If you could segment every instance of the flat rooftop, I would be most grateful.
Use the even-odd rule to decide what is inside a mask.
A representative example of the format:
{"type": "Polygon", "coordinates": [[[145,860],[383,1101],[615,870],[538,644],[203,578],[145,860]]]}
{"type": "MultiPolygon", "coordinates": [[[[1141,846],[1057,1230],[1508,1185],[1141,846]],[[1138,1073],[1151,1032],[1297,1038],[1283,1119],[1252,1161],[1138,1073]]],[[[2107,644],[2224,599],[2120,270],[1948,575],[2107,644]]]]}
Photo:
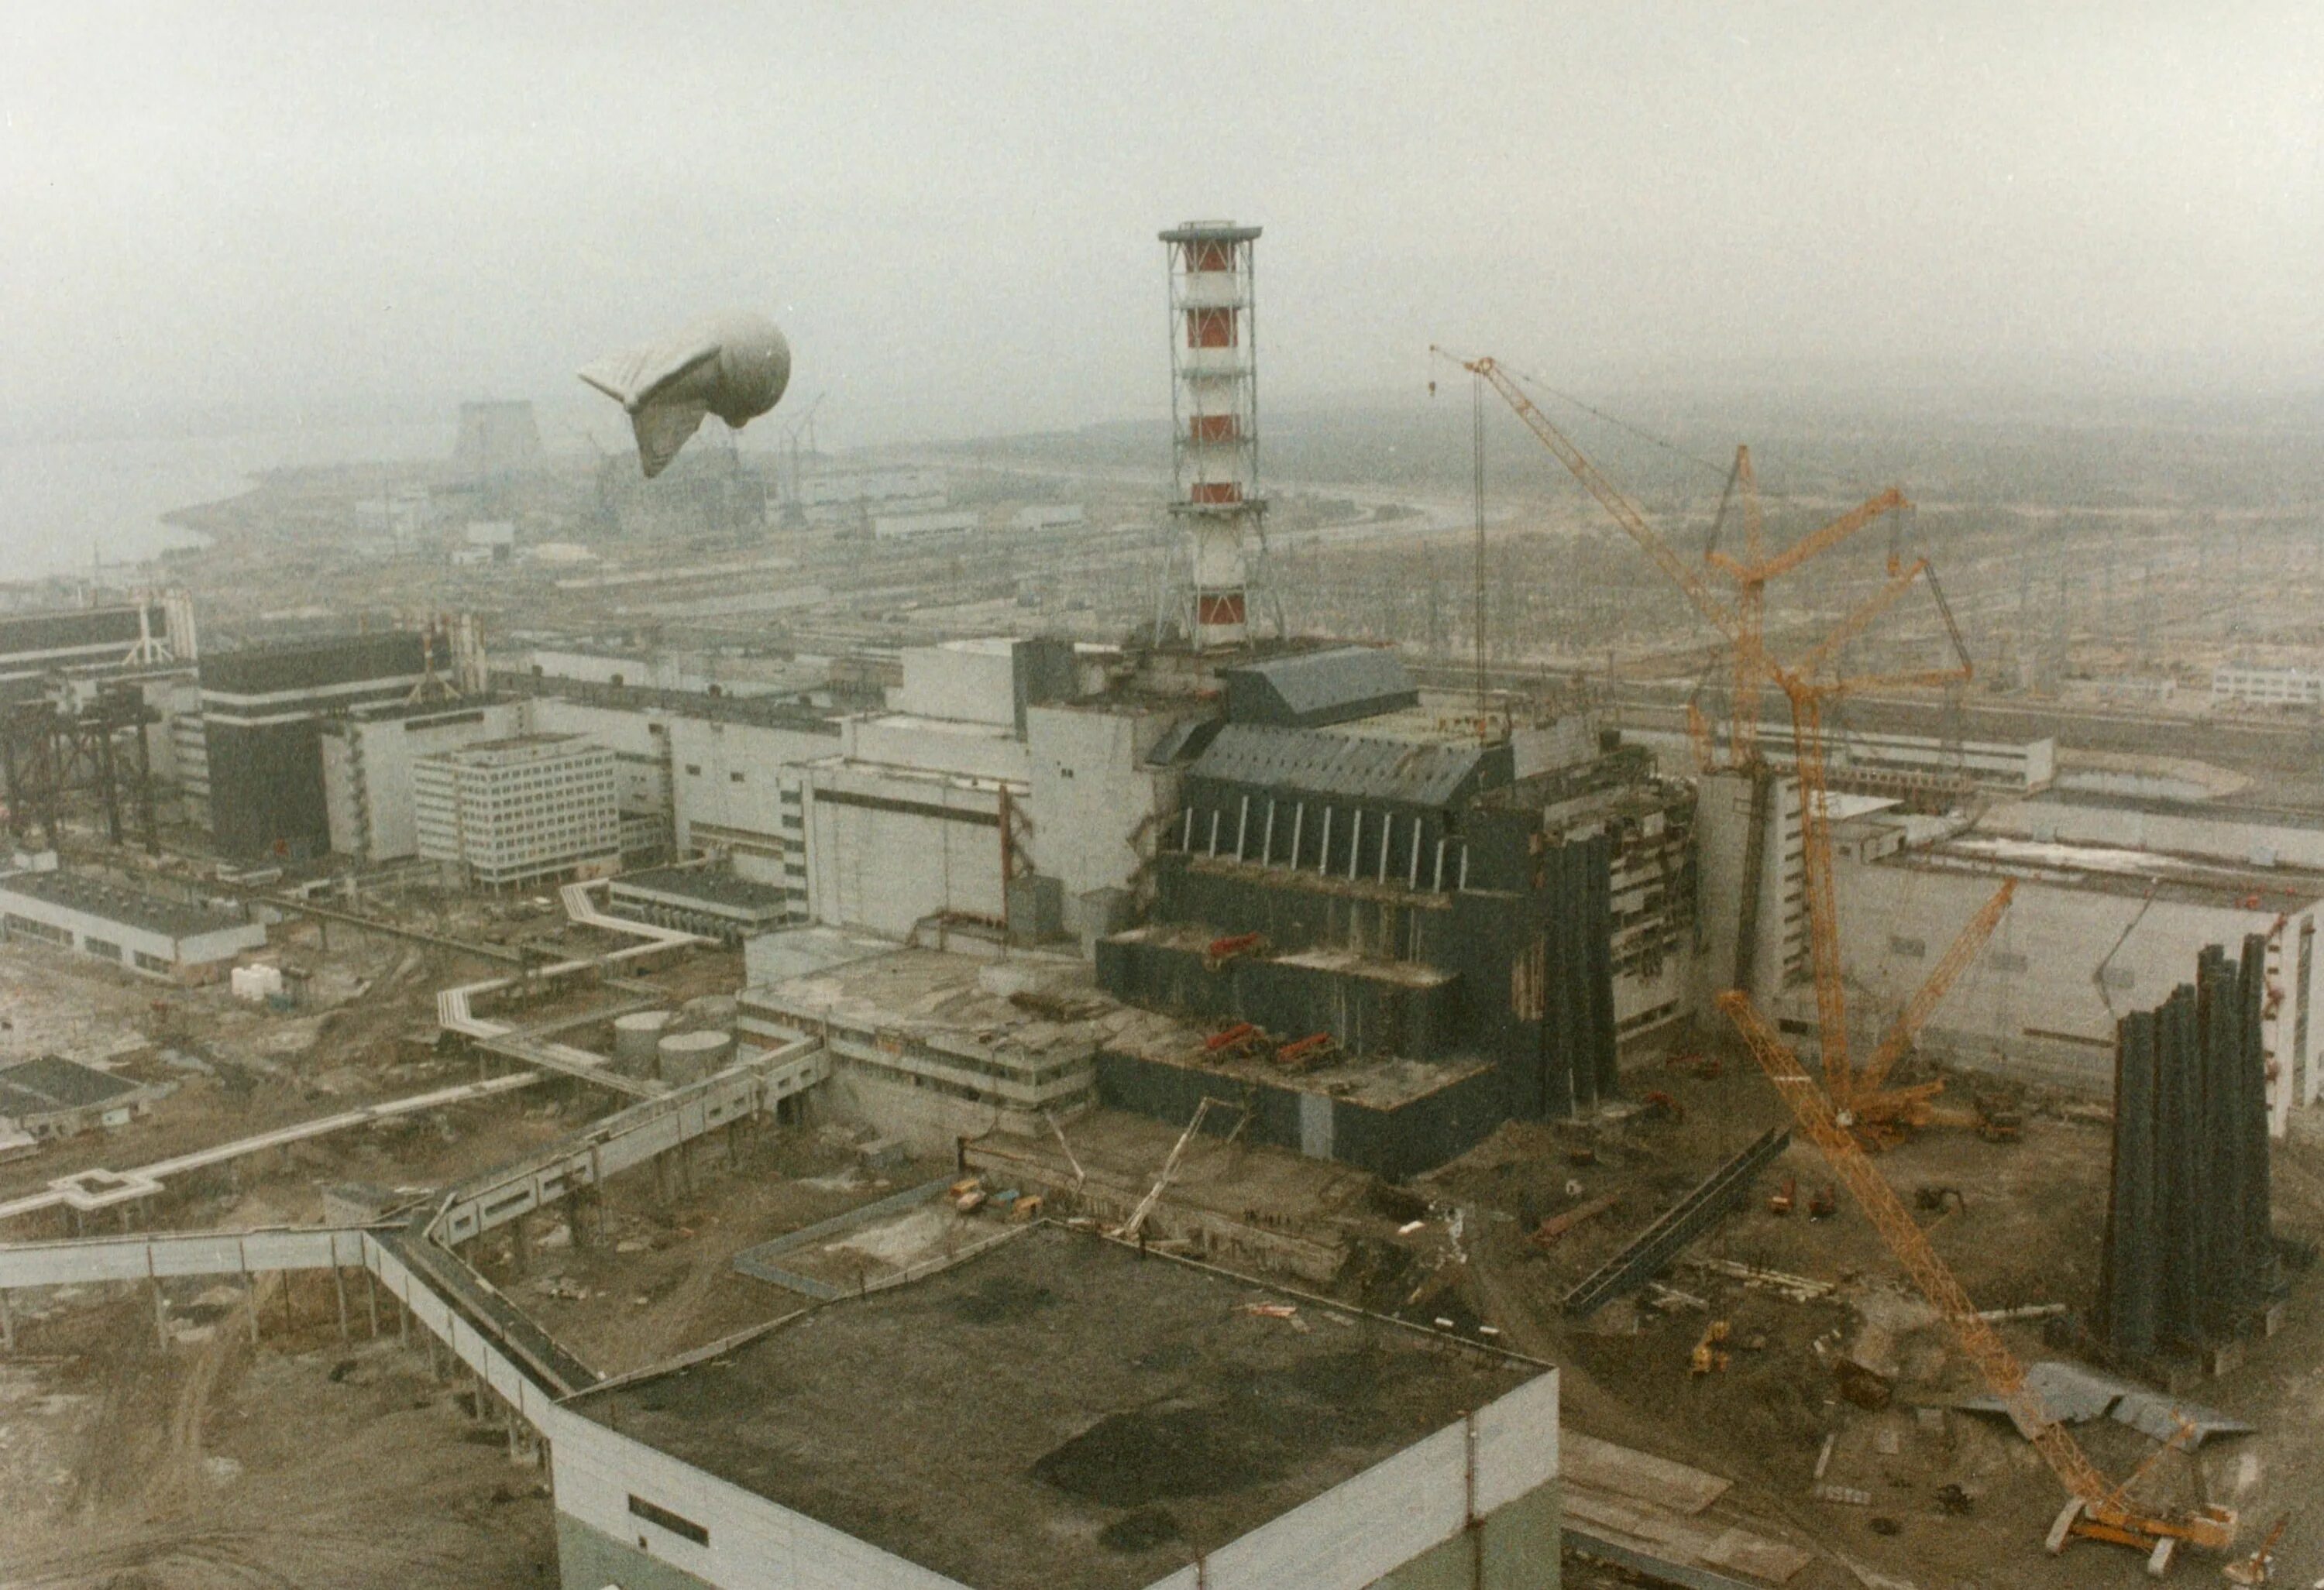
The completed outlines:
{"type": "Polygon", "coordinates": [[[1319,1495],[1544,1373],[1545,1365],[1420,1332],[1063,1227],[1040,1225],[921,1281],[823,1306],[719,1358],[585,1394],[567,1404],[575,1411],[753,1493],[979,1590],[1137,1590],[1319,1495]],[[1296,1321],[1250,1312],[1257,1302],[1293,1305],[1296,1321]]]}
{"type": "MultiPolygon", "coordinates": [[[[1270,951],[1259,958],[1273,963],[1359,978],[1402,988],[1428,990],[1454,981],[1456,974],[1428,963],[1367,956],[1352,951],[1321,947],[1277,955],[1270,951]]],[[[1112,935],[1113,942],[1147,944],[1189,952],[1203,952],[1221,936],[1213,928],[1187,924],[1153,924],[1112,935]]]]}
{"type": "Polygon", "coordinates": [[[0,1118],[21,1120],[64,1110],[89,1107],[141,1089],[140,1084],[53,1054],[0,1068],[0,1118]]]}
{"type": "MultiPolygon", "coordinates": [[[[1342,1098],[1370,1107],[1393,1108],[1487,1068],[1483,1061],[1425,1061],[1378,1056],[1345,1059],[1304,1072],[1293,1073],[1257,1057],[1218,1060],[1203,1050],[1214,1027],[1118,1001],[1096,988],[1088,963],[1026,956],[1001,960],[924,949],[901,949],[851,960],[744,990],[743,1004],[775,1019],[826,1023],[844,1032],[915,1040],[948,1052],[1075,1057],[1104,1051],[1202,1070],[1218,1075],[1342,1098]]],[[[1329,951],[1281,959],[1348,973],[1364,968],[1406,986],[1428,987],[1446,977],[1433,968],[1375,960],[1329,951]]]]}
{"type": "Polygon", "coordinates": [[[788,896],[779,888],[745,879],[723,868],[665,867],[622,874],[612,880],[612,892],[617,898],[626,894],[638,894],[756,914],[779,914],[787,910],[788,896]]]}
{"type": "MultiPolygon", "coordinates": [[[[1306,1071],[1292,1071],[1259,1055],[1220,1056],[1206,1050],[1205,1043],[1227,1022],[1198,1022],[1162,1011],[1121,1005],[1124,1018],[1103,1028],[1105,1049],[1139,1060],[1199,1071],[1227,1080],[1265,1083],[1291,1090],[1327,1095],[1368,1107],[1390,1110],[1489,1068],[1488,1062],[1454,1057],[1424,1060],[1381,1054],[1347,1055],[1306,1071]]],[[[1424,963],[1382,960],[1337,949],[1318,949],[1271,957],[1278,964],[1370,979],[1412,990],[1433,990],[1454,980],[1454,974],[1424,963]]],[[[1130,930],[1115,938],[1186,951],[1200,951],[1215,936],[1212,930],[1182,924],[1161,924],[1130,930]]],[[[1273,1034],[1275,1038],[1293,1041],[1309,1034],[1296,1032],[1273,1034]]]]}
{"type": "Polygon", "coordinates": [[[131,887],[82,873],[62,870],[0,874],[0,892],[82,913],[173,939],[181,939],[247,925],[246,917],[131,887]]]}
{"type": "Polygon", "coordinates": [[[744,991],[742,1000],[757,1009],[826,1022],[841,1029],[938,1042],[942,1047],[1072,1054],[1091,1052],[1111,1027],[1135,1015],[1094,988],[1087,964],[1052,958],[1014,957],[1001,960],[935,950],[902,949],[843,962],[744,991]]]}
{"type": "Polygon", "coordinates": [[[2070,813],[2079,809],[2143,813],[2222,824],[2246,824],[2309,830],[2324,829],[2324,810],[2242,802],[2230,796],[2199,799],[2175,799],[2156,795],[2057,787],[2024,797],[2015,804],[2029,813],[2042,812],[2070,813]]]}
{"type": "Polygon", "coordinates": [[[543,732],[520,734],[495,740],[476,741],[438,755],[447,758],[475,757],[479,758],[500,753],[544,752],[558,748],[593,749],[596,743],[579,732],[543,732]]]}
{"type": "Polygon", "coordinates": [[[631,685],[617,685],[524,672],[496,671],[490,676],[493,688],[515,695],[549,697],[582,704],[639,712],[658,712],[715,721],[733,721],[837,736],[840,731],[834,713],[799,703],[787,695],[742,695],[631,685]]]}
{"type": "Polygon", "coordinates": [[[1975,872],[2040,881],[2101,893],[2154,897],[2183,904],[2282,913],[2297,910],[2324,897],[2324,874],[2292,869],[2256,869],[2123,847],[2056,842],[1996,835],[1966,835],[1887,857],[1877,865],[1975,872]]]}

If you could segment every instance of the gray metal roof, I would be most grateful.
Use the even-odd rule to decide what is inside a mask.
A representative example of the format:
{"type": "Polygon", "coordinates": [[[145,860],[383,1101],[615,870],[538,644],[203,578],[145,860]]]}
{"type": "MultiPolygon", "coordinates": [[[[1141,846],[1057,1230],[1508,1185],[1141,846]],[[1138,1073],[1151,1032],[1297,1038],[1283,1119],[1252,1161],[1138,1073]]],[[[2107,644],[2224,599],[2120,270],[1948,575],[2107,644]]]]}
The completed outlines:
{"type": "Polygon", "coordinates": [[[139,1084],[53,1054],[0,1068],[0,1116],[19,1118],[97,1105],[136,1089],[139,1084]]]}
{"type": "Polygon", "coordinates": [[[1229,722],[1188,769],[1190,777],[1354,799],[1441,807],[1461,796],[1478,778],[1491,747],[1366,739],[1308,730],[1229,722]]]}
{"type": "Polygon", "coordinates": [[[1346,647],[1268,660],[1222,670],[1231,721],[1313,728],[1352,720],[1416,704],[1419,694],[1402,661],[1392,652],[1371,647],[1346,647]]]}
{"type": "Polygon", "coordinates": [[[1147,766],[1162,767],[1192,761],[1205,748],[1222,724],[1216,718],[1193,718],[1180,721],[1166,731],[1145,758],[1147,766]]]}
{"type": "Polygon", "coordinates": [[[125,887],[88,874],[61,870],[0,874],[0,896],[13,895],[72,910],[176,940],[245,925],[246,917],[125,887]]]}

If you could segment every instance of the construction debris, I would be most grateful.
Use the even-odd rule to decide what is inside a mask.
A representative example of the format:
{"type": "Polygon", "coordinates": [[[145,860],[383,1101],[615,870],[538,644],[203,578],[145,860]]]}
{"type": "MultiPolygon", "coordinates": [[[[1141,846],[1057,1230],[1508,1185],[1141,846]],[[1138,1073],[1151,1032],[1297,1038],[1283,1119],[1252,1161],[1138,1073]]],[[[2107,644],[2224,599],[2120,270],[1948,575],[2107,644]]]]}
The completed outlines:
{"type": "Polygon", "coordinates": [[[1569,1317],[1584,1316],[1613,1299],[1639,1288],[1670,1264],[1685,1246],[1747,1197],[1755,1177],[1788,1145],[1790,1135],[1785,1127],[1771,1128],[1711,1173],[1600,1268],[1567,1293],[1561,1307],[1569,1317]]]}
{"type": "Polygon", "coordinates": [[[1808,1302],[1830,1298],[1839,1291],[1838,1284],[1734,1261],[1697,1255],[1689,1255],[1680,1261],[1681,1266],[1725,1276],[1740,1282],[1748,1289],[1772,1291],[1798,1302],[1808,1302]]]}
{"type": "MultiPolygon", "coordinates": [[[[2134,1383],[2078,1365],[2046,1359],[2028,1365],[2025,1382],[2052,1419],[2071,1425],[2109,1417],[2162,1442],[2181,1438],[2181,1423],[2184,1422],[2183,1444],[2190,1450],[2212,1438],[2252,1433],[2254,1426],[2218,1411],[2168,1398],[2134,1383]]],[[[1963,1411],[2006,1416],[2007,1411],[1998,1397],[1987,1393],[1953,1403],[1963,1411]]]]}
{"type": "Polygon", "coordinates": [[[1620,1201],[1618,1193],[1608,1193],[1560,1214],[1543,1219],[1529,1240],[1542,1248],[1550,1247],[1569,1231],[1613,1209],[1620,1201]]]}

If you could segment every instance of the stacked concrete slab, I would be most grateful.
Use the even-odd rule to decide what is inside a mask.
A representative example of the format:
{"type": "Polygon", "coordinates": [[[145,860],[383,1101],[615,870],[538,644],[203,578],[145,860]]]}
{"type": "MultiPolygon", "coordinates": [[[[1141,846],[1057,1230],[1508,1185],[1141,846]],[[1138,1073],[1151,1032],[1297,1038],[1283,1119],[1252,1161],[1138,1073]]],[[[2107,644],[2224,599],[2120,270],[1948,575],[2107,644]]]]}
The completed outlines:
{"type": "Polygon", "coordinates": [[[2255,933],[2245,939],[2239,961],[2215,944],[2200,952],[2194,983],[2181,985],[2156,1009],[2132,1013],[2118,1023],[2113,1164],[2098,1312],[2100,1333],[2113,1349],[2133,1359],[2215,1346],[2246,1333],[2271,1300],[2276,1279],[2272,1227],[2265,1045],[2267,940],[2255,933]]]}

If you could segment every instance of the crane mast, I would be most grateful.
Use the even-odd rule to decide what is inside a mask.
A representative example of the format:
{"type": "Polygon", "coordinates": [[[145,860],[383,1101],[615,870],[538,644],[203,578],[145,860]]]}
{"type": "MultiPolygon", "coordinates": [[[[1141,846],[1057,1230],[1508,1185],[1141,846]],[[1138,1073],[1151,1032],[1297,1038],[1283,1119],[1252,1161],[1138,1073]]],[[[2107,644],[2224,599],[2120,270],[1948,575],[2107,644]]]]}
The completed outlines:
{"type": "Polygon", "coordinates": [[[1743,992],[1729,989],[1717,999],[1804,1132],[1816,1145],[1923,1296],[1943,1318],[1963,1351],[2066,1489],[2070,1499],[2051,1536],[2053,1552],[2075,1536],[2107,1539],[2148,1550],[2165,1567],[2178,1541],[2221,1551],[2232,1542],[2236,1515],[2230,1510],[2210,1506],[2182,1516],[2149,1515],[2133,1508],[2126,1494],[2130,1484],[2112,1485],[2062,1425],[2051,1419],[2015,1355],[1977,1307],[1799,1062],[1743,992]]]}
{"type": "Polygon", "coordinates": [[[1439,347],[1433,350],[1487,381],[1536,436],[1566,467],[1686,596],[1701,615],[1730,640],[1737,633],[1737,619],[1700,575],[1684,562],[1654,529],[1637,505],[1602,473],[1548,418],[1542,412],[1490,355],[1464,361],[1439,347]]]}

